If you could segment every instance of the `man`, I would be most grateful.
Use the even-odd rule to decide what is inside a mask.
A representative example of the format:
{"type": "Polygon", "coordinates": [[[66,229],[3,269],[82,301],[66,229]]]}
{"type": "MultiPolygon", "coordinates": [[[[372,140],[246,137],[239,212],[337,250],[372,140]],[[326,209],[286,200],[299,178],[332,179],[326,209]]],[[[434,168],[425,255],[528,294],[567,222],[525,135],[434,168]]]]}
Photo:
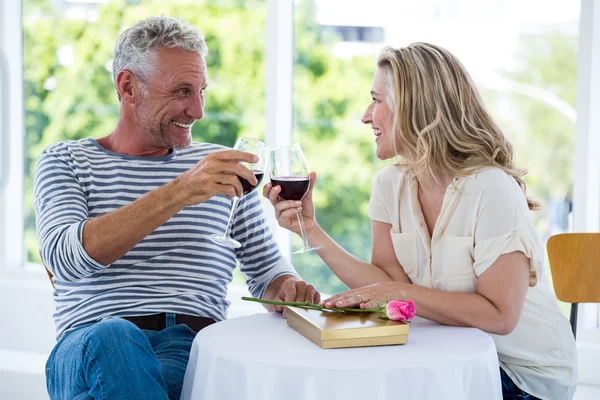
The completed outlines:
{"type": "Polygon", "coordinates": [[[35,202],[38,232],[43,260],[54,277],[58,342],[46,364],[47,388],[52,399],[178,399],[193,338],[198,331],[211,323],[225,319],[228,306],[226,294],[237,260],[245,274],[252,296],[268,299],[319,302],[319,293],[298,278],[292,266],[282,257],[266,224],[257,191],[241,198],[232,226],[232,236],[243,245],[237,250],[213,244],[206,236],[225,231],[232,196],[243,197],[239,176],[256,183],[255,175],[239,162],[253,162],[254,155],[209,144],[191,144],[191,126],[203,117],[204,91],[207,85],[206,46],[201,33],[185,22],[164,16],[143,20],[120,35],[115,50],[113,71],[120,104],[120,117],[115,130],[105,138],[62,142],[45,149],[38,162],[35,184],[35,202]]]}

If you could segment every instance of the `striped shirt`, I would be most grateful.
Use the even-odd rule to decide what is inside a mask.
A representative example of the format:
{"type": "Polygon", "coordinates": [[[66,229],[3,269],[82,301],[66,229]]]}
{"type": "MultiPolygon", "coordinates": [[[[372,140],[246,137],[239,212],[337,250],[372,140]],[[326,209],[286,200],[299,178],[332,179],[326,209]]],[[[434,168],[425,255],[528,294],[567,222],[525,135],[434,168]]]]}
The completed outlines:
{"type": "Polygon", "coordinates": [[[139,198],[146,193],[169,182],[187,170],[208,154],[225,149],[222,145],[194,144],[187,148],[174,150],[168,155],[160,157],[138,157],[119,154],[106,150],[91,137],[83,140],[59,142],[45,149],[38,161],[34,185],[36,222],[42,257],[46,266],[54,276],[56,310],[54,315],[58,339],[70,328],[111,317],[137,316],[168,312],[210,317],[218,321],[226,318],[229,303],[226,299],[227,289],[238,261],[252,296],[261,297],[272,280],[283,274],[295,274],[293,267],[282,256],[266,223],[259,194],[255,190],[241,199],[232,221],[231,236],[243,244],[236,250],[214,244],[206,236],[224,233],[233,201],[223,196],[216,196],[201,204],[186,207],[145,238],[120,259],[109,265],[102,265],[88,255],[82,245],[82,230],[87,221],[115,210],[139,198]]]}

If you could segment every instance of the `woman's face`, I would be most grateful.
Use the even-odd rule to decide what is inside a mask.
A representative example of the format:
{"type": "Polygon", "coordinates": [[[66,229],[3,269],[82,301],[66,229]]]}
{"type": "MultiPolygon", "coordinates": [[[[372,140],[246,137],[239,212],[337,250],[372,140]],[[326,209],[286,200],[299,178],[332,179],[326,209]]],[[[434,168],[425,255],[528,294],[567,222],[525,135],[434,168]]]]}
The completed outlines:
{"type": "Polygon", "coordinates": [[[366,110],[361,121],[365,124],[371,124],[376,142],[376,155],[381,161],[396,156],[393,144],[394,140],[396,143],[396,149],[400,152],[400,147],[396,136],[393,131],[393,127],[394,113],[390,108],[386,100],[387,96],[387,91],[384,82],[385,70],[379,66],[375,73],[371,89],[372,101],[366,110]]]}

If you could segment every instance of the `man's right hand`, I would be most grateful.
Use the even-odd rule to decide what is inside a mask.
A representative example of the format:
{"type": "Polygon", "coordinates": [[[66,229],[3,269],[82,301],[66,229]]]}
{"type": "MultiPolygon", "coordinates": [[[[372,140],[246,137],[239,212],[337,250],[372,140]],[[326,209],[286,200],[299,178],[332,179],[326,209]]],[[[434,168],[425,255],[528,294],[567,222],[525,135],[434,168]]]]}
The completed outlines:
{"type": "Polygon", "coordinates": [[[220,194],[225,195],[230,198],[237,196],[241,198],[243,194],[243,190],[242,185],[238,177],[243,178],[253,184],[258,183],[254,174],[251,170],[239,163],[242,162],[254,163],[258,160],[257,156],[250,153],[233,150],[226,150],[209,154],[191,168],[176,179],[185,192],[184,201],[186,205],[194,205],[204,202],[213,197],[220,194]]]}

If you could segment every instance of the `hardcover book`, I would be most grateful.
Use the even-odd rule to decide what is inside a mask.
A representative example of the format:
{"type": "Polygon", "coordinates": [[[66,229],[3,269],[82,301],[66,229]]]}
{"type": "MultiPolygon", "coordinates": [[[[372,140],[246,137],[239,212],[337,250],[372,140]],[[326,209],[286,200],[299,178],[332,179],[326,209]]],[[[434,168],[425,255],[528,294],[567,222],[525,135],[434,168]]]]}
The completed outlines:
{"type": "Polygon", "coordinates": [[[356,313],[350,312],[342,313],[300,308],[296,307],[287,307],[286,315],[288,325],[303,335],[317,345],[324,349],[405,344],[409,333],[409,323],[379,318],[375,313],[356,313]]]}

